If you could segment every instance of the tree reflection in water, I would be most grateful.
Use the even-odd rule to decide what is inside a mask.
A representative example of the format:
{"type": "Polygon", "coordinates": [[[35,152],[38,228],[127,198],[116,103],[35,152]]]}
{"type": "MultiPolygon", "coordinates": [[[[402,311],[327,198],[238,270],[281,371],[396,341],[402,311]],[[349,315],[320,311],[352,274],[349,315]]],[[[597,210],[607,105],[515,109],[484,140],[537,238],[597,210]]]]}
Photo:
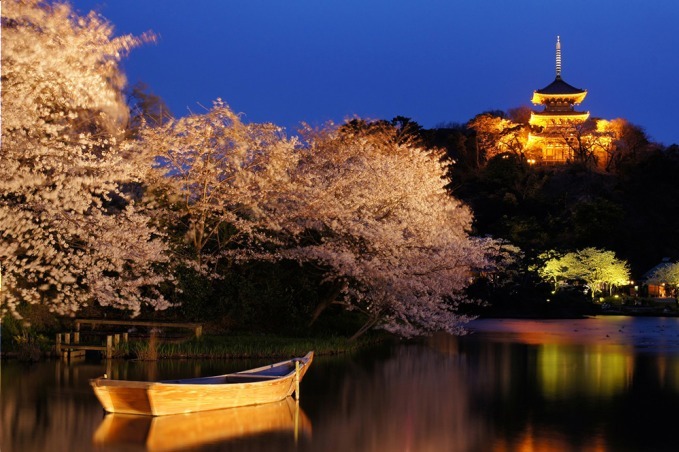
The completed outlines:
{"type": "Polygon", "coordinates": [[[102,419],[103,411],[92,402],[88,388],[80,383],[101,374],[101,366],[83,365],[71,365],[58,361],[56,362],[43,362],[29,365],[12,362],[2,362],[1,386],[2,439],[0,449],[4,451],[40,451],[91,450],[91,439],[82,432],[93,431],[102,419]]]}
{"type": "Polygon", "coordinates": [[[401,451],[430,451],[481,450],[488,433],[477,410],[471,405],[465,357],[457,353],[456,338],[449,336],[440,336],[433,340],[430,346],[419,345],[399,346],[381,360],[372,355],[359,358],[348,364],[342,363],[335,368],[324,368],[327,377],[316,375],[313,381],[322,384],[319,379],[329,383],[324,393],[314,390],[313,406],[305,405],[314,422],[314,442],[310,450],[401,451]]]}

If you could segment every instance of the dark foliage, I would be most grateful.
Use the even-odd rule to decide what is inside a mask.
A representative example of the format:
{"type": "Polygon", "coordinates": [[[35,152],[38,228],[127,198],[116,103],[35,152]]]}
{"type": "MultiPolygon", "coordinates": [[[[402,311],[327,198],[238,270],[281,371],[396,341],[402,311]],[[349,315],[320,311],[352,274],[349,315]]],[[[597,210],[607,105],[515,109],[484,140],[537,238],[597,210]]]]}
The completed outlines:
{"type": "MultiPolygon", "coordinates": [[[[468,203],[475,214],[474,233],[504,239],[520,247],[526,254],[522,275],[502,287],[481,280],[469,289],[470,296],[491,302],[491,306],[480,311],[493,315],[534,311],[534,315],[557,316],[579,315],[592,311],[589,299],[581,294],[564,293],[552,294],[549,287],[541,284],[535,273],[527,271],[528,261],[546,250],[571,250],[593,247],[611,250],[631,264],[632,278],[637,279],[666,256],[679,257],[679,211],[676,207],[679,194],[679,146],[673,145],[665,148],[648,140],[642,128],[627,123],[625,135],[620,139],[618,153],[607,167],[598,169],[577,162],[558,166],[532,166],[517,155],[499,155],[485,162],[478,150],[475,131],[461,123],[444,123],[432,129],[424,129],[408,118],[396,117],[391,124],[398,126],[407,125],[407,130],[428,147],[444,149],[451,163],[449,188],[454,195],[468,203]]],[[[517,122],[526,122],[531,112],[526,107],[508,112],[490,111],[485,114],[510,118],[517,122]]]]}
{"type": "MultiPolygon", "coordinates": [[[[421,132],[427,145],[446,148],[448,156],[455,161],[451,174],[455,195],[469,204],[474,212],[476,233],[505,239],[519,246],[531,257],[549,249],[572,250],[591,246],[613,250],[620,257],[630,262],[635,279],[666,256],[679,257],[679,210],[675,207],[679,198],[679,146],[675,145],[665,148],[655,144],[648,144],[635,150],[613,172],[597,171],[583,165],[573,164],[551,167],[531,166],[521,159],[511,155],[500,155],[479,166],[476,161],[473,131],[459,128],[451,129],[440,128],[421,132]]],[[[636,128],[637,133],[643,133],[642,129],[636,128]]]]}
{"type": "Polygon", "coordinates": [[[327,294],[328,289],[320,278],[320,274],[312,268],[299,266],[296,262],[285,261],[281,262],[254,262],[226,267],[220,270],[222,277],[218,279],[209,279],[189,269],[185,269],[178,275],[182,291],[176,313],[185,319],[210,323],[220,331],[286,335],[291,336],[347,336],[356,331],[363,321],[354,314],[330,307],[314,324],[310,325],[314,310],[327,294]]]}

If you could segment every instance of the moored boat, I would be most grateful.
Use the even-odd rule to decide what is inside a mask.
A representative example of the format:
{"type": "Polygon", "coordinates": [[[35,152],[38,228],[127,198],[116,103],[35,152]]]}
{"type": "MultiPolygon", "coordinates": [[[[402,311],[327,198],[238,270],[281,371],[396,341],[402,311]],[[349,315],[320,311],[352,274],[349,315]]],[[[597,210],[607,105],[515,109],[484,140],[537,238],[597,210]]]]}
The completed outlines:
{"type": "Polygon", "coordinates": [[[112,413],[138,414],[157,416],[221,409],[280,401],[293,394],[299,398],[299,384],[313,360],[313,351],[303,357],[292,359],[257,368],[234,373],[208,377],[153,382],[137,381],[113,380],[103,377],[89,380],[95,394],[106,411],[112,413]]]}

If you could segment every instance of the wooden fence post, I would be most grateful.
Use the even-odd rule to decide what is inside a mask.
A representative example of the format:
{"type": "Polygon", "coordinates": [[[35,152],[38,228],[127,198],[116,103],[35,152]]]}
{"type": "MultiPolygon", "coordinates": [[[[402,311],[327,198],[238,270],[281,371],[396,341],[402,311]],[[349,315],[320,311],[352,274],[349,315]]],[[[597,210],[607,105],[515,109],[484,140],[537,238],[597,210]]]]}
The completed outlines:
{"type": "Polygon", "coordinates": [[[62,337],[61,333],[57,333],[56,336],[56,352],[60,357],[61,355],[61,345],[62,337]]]}
{"type": "Polygon", "coordinates": [[[71,350],[68,346],[71,342],[71,337],[70,333],[64,333],[63,338],[63,342],[66,346],[66,350],[64,350],[61,356],[62,359],[68,360],[70,356],[71,350]]]}
{"type": "Polygon", "coordinates": [[[107,335],[106,344],[106,359],[109,360],[112,358],[112,348],[113,342],[112,337],[111,335],[107,335]]]}
{"type": "Polygon", "coordinates": [[[195,334],[196,338],[200,338],[202,335],[202,325],[198,325],[195,330],[195,334]]]}
{"type": "Polygon", "coordinates": [[[74,335],[74,344],[79,344],[80,342],[80,333],[81,332],[77,331],[73,333],[74,335]]]}
{"type": "Polygon", "coordinates": [[[122,336],[123,341],[124,343],[128,343],[129,339],[129,334],[128,332],[124,332],[122,336]]]}

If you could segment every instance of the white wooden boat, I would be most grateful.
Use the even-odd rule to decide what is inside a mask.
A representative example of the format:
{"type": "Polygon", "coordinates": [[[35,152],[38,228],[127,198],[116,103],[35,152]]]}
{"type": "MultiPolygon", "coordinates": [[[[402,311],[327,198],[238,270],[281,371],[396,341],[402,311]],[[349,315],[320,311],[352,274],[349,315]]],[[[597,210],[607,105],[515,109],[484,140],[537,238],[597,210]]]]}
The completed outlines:
{"type": "Polygon", "coordinates": [[[155,416],[177,414],[261,404],[279,401],[294,394],[299,398],[299,384],[313,360],[314,352],[310,352],[305,356],[245,371],[217,376],[153,382],[114,380],[103,377],[89,380],[95,394],[106,411],[112,413],[138,414],[155,416]]]}

